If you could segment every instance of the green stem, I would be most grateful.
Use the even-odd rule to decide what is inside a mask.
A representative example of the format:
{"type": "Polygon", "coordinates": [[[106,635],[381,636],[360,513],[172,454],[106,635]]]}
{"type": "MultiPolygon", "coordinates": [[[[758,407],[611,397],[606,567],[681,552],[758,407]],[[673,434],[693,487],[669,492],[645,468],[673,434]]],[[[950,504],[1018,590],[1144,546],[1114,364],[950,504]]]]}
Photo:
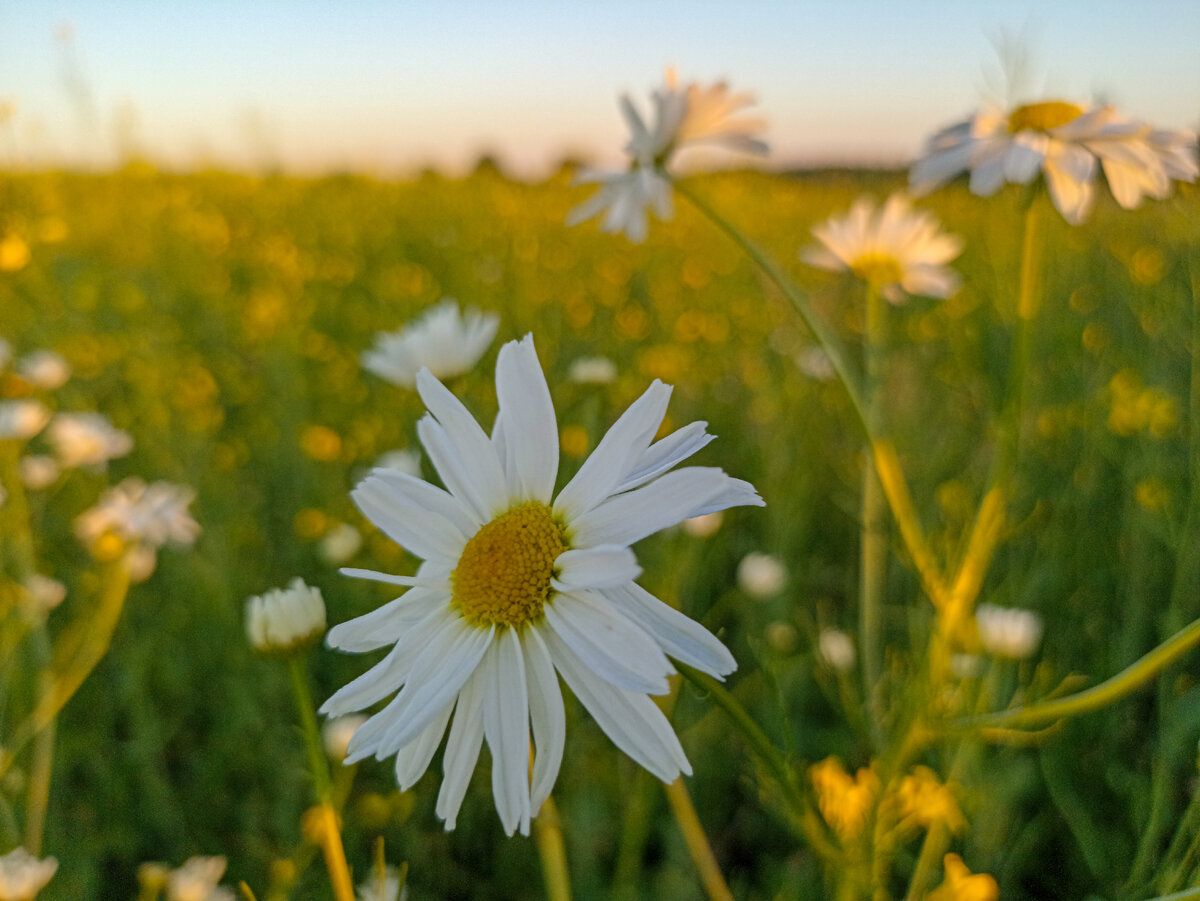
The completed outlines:
{"type": "Polygon", "coordinates": [[[534,820],[534,828],[535,840],[541,863],[548,901],[571,901],[571,891],[561,821],[556,805],[551,797],[548,797],[534,820]]]}
{"type": "MultiPolygon", "coordinates": [[[[859,622],[864,692],[871,714],[872,736],[877,743],[881,740],[881,710],[877,692],[883,660],[882,614],[887,555],[886,516],[885,501],[870,446],[864,450],[862,475],[859,622]]],[[[866,296],[865,325],[863,333],[863,347],[868,433],[880,434],[882,364],[885,342],[884,316],[886,303],[875,285],[868,285],[866,296]]]]}
{"type": "Polygon", "coordinates": [[[1102,709],[1143,686],[1183,655],[1200,644],[1200,619],[1198,619],[1116,675],[1092,688],[1055,700],[972,718],[955,724],[971,729],[995,727],[1030,727],[1102,709]]]}
{"type": "Polygon", "coordinates": [[[822,833],[817,817],[796,783],[790,767],[783,756],[736,698],[715,678],[675,660],[676,669],[694,685],[709,696],[730,718],[735,726],[749,742],[751,748],[779,783],[783,794],[813,850],[830,860],[839,858],[840,854],[822,833]]]}
{"type": "Polygon", "coordinates": [[[753,242],[684,183],[676,182],[675,189],[740,247],[785,296],[796,310],[813,336],[826,354],[848,395],[857,418],[866,435],[871,438],[870,422],[858,382],[849,366],[841,343],[815,314],[807,299],[777,265],[753,242]]]}
{"type": "Polygon", "coordinates": [[[303,653],[291,653],[287,658],[287,663],[304,737],[310,772],[316,797],[319,802],[324,803],[331,801],[331,783],[328,765],[325,757],[310,690],[306,662],[303,653]]]}

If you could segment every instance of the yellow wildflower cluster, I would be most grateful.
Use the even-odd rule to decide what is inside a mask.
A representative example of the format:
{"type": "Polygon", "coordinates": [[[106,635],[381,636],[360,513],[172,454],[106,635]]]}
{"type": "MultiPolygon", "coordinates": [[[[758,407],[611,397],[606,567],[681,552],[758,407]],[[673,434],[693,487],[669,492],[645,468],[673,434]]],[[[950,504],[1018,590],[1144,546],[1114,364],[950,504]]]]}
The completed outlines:
{"type": "Polygon", "coordinates": [[[940,823],[952,834],[961,834],[966,828],[966,820],[950,787],[942,783],[932,769],[919,765],[902,779],[895,798],[901,823],[909,822],[926,829],[940,823]]]}
{"type": "Polygon", "coordinates": [[[957,854],[947,854],[944,859],[944,883],[928,895],[929,901],[999,901],[999,888],[994,878],[986,874],[972,874],[957,854]]]}
{"type": "Polygon", "coordinates": [[[1110,409],[1108,419],[1108,428],[1120,436],[1130,436],[1146,430],[1154,438],[1164,438],[1171,434],[1178,425],[1180,416],[1177,401],[1159,388],[1144,387],[1138,374],[1131,369],[1126,368],[1117,373],[1110,381],[1108,387],[1110,409]]]}
{"type": "Polygon", "coordinates": [[[843,843],[850,842],[860,835],[880,791],[880,780],[872,768],[860,768],[852,778],[838,758],[832,756],[810,767],[809,776],[817,794],[819,810],[826,821],[843,843]]]}

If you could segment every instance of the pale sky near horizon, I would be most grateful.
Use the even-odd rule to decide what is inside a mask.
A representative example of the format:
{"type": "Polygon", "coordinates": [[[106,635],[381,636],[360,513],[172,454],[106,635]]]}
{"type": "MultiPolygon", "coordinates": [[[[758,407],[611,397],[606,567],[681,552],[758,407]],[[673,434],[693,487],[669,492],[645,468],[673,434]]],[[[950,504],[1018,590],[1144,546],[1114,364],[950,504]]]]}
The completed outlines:
{"type": "Polygon", "coordinates": [[[1018,99],[1057,98],[1112,102],[1129,115],[1169,128],[1200,125],[1200,4],[1195,0],[909,3],[862,0],[791,2],[546,2],[539,0],[496,2],[296,2],[11,0],[0,6],[0,100],[15,104],[16,114],[0,128],[0,163],[110,165],[130,145],[167,165],[281,166],[301,172],[356,169],[396,175],[429,164],[459,172],[487,149],[520,174],[538,175],[569,153],[602,164],[617,164],[626,134],[615,100],[624,91],[642,106],[670,63],[684,80],[728,80],[733,88],[755,93],[772,149],[771,164],[902,163],[916,155],[925,136],[1005,91],[996,45],[1002,35],[1022,46],[1031,60],[1018,99]]]}

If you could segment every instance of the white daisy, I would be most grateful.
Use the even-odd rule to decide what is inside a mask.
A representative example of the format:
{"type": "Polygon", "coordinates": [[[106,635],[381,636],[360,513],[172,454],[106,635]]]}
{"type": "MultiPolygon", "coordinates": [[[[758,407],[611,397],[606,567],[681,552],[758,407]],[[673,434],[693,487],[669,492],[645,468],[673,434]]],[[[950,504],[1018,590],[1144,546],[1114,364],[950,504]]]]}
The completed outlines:
{"type": "Polygon", "coordinates": [[[846,216],[832,218],[813,228],[813,234],[822,245],[803,249],[800,257],[810,265],[831,270],[851,271],[859,278],[874,285],[892,303],[902,302],[905,293],[945,298],[954,293],[960,284],[959,276],[944,265],[962,251],[962,239],[941,232],[935,218],[928,212],[913,212],[905,196],[893,194],[879,210],[869,198],[859,198],[846,216]]]}
{"type": "Polygon", "coordinates": [[[354,734],[346,761],[394,757],[398,783],[407,789],[425,772],[449,725],[437,812],[452,829],[485,737],[492,752],[492,794],[505,831],[527,834],[531,818],[549,795],[560,766],[565,736],[564,711],[556,671],[619,748],[667,783],[691,769],[668,720],[648,696],[668,691],[669,656],[720,677],[737,667],[730,652],[709,632],[634,583],[641,570],[628,545],[691,516],[738,505],[762,505],[753,487],[714,468],[670,469],[712,440],[698,421],[652,443],[665,413],[671,387],[657,381],[616,422],[572,480],[554,496],[559,454],[555,412],[531,336],[501,348],[496,370],[499,411],[490,439],[463,405],[427,370],[418,375],[417,388],[430,413],[418,423],[418,435],[447,490],[391,470],[377,470],[351,493],[364,515],[423,562],[414,578],[346,569],[344,574],[411,587],[404,595],[370,613],[332,628],[326,643],[356,653],[391,646],[386,658],[328,699],[321,712],[333,716],[361,710],[395,695],[354,734]],[[530,773],[530,732],[536,751],[530,773]]]}
{"type": "Polygon", "coordinates": [[[376,334],[374,349],[362,353],[362,365],[377,376],[402,387],[413,388],[418,370],[426,366],[437,378],[449,378],[466,372],[479,360],[493,341],[499,326],[499,315],[470,309],[461,315],[456,300],[446,298],[399,331],[376,334]]]}
{"type": "Polygon", "coordinates": [[[264,653],[287,653],[312,645],[326,630],[326,610],[319,588],[309,586],[299,577],[293,579],[286,589],[272,589],[264,594],[248,598],[245,607],[245,625],[247,636],[255,649],[264,653]]]}
{"type": "Polygon", "coordinates": [[[167,901],[232,901],[235,897],[231,891],[218,885],[226,869],[226,858],[219,856],[197,856],[188,859],[183,866],[170,872],[167,883],[167,901]]]}
{"type": "Polygon", "coordinates": [[[1042,173],[1054,204],[1070,224],[1078,224],[1086,218],[1094,199],[1094,177],[1101,167],[1116,201],[1126,209],[1136,207],[1144,195],[1162,199],[1170,194],[1172,180],[1194,181],[1198,174],[1195,133],[1157,129],[1126,117],[1110,106],[1089,109],[1059,100],[1021,105],[1008,111],[992,106],[963,122],[942,130],[928,140],[924,156],[913,165],[909,183],[916,194],[932,190],[964,171],[970,172],[970,191],[984,197],[994,193],[1007,182],[1026,184],[1042,173]]]}
{"type": "Polygon", "coordinates": [[[34,436],[43,429],[52,416],[50,410],[37,401],[27,400],[9,400],[0,402],[0,440],[25,440],[34,436]]]}
{"type": "Polygon", "coordinates": [[[652,94],[653,117],[644,119],[627,95],[621,97],[620,107],[631,134],[625,148],[631,159],[628,171],[613,173],[584,168],[575,183],[599,183],[602,187],[592,198],[570,211],[566,224],[574,225],[608,209],[600,230],[611,233],[624,232],[631,241],[641,242],[647,234],[647,210],[652,209],[660,220],[669,220],[673,214],[670,178],[667,167],[676,151],[686,146],[707,143],[737,151],[765,154],[768,146],[755,135],[765,127],[765,122],[757,118],[737,118],[737,112],[755,101],[751,94],[730,94],[727,84],[721,82],[705,89],[693,82],[680,89],[673,70],[668,69],[664,87],[652,94]]]}
{"type": "Polygon", "coordinates": [[[41,350],[28,354],[19,361],[17,369],[19,374],[30,383],[40,388],[52,391],[63,385],[70,379],[71,367],[62,356],[52,351],[41,350]]]}
{"type": "Polygon", "coordinates": [[[133,446],[132,438],[125,432],[115,428],[101,413],[58,413],[51,422],[46,435],[62,466],[68,468],[85,466],[94,468],[103,467],[108,460],[128,454],[133,446]]]}
{"type": "Polygon", "coordinates": [[[58,861],[52,857],[40,859],[32,855],[22,847],[18,847],[8,853],[0,857],[0,901],[29,901],[35,897],[54,875],[58,867],[58,861]]]}
{"type": "Polygon", "coordinates": [[[113,534],[125,541],[156,549],[169,542],[184,546],[192,544],[200,532],[200,527],[186,510],[196,494],[190,488],[165,482],[158,482],[148,485],[138,478],[128,478],[103,494],[96,506],[83,513],[76,519],[75,532],[89,546],[106,534],[113,534]]]}
{"type": "Polygon", "coordinates": [[[1044,623],[1038,614],[1027,609],[1005,607],[984,603],[977,607],[975,615],[979,638],[985,652],[997,657],[1019,660],[1031,657],[1040,643],[1043,635],[1044,623]]]}

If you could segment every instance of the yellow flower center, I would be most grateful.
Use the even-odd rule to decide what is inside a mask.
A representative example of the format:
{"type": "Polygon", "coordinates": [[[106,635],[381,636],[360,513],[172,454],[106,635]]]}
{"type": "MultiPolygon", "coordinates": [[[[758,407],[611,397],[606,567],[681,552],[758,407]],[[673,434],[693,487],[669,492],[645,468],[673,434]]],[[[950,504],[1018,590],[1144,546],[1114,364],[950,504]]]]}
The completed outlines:
{"type": "Polygon", "coordinates": [[[872,252],[863,254],[856,258],[851,264],[851,269],[858,278],[878,286],[898,283],[902,280],[903,274],[901,264],[895,257],[888,254],[872,252]]]}
{"type": "Polygon", "coordinates": [[[1008,132],[1014,133],[1024,130],[1046,131],[1066,124],[1076,119],[1083,114],[1083,109],[1076,105],[1061,101],[1049,101],[1021,106],[1011,112],[1008,118],[1008,132]]]}
{"type": "Polygon", "coordinates": [[[539,616],[551,593],[551,582],[555,560],[567,547],[563,537],[563,529],[554,519],[550,508],[536,500],[512,508],[486,524],[468,541],[451,576],[453,603],[458,605],[467,619],[478,624],[518,625],[539,616]]]}

